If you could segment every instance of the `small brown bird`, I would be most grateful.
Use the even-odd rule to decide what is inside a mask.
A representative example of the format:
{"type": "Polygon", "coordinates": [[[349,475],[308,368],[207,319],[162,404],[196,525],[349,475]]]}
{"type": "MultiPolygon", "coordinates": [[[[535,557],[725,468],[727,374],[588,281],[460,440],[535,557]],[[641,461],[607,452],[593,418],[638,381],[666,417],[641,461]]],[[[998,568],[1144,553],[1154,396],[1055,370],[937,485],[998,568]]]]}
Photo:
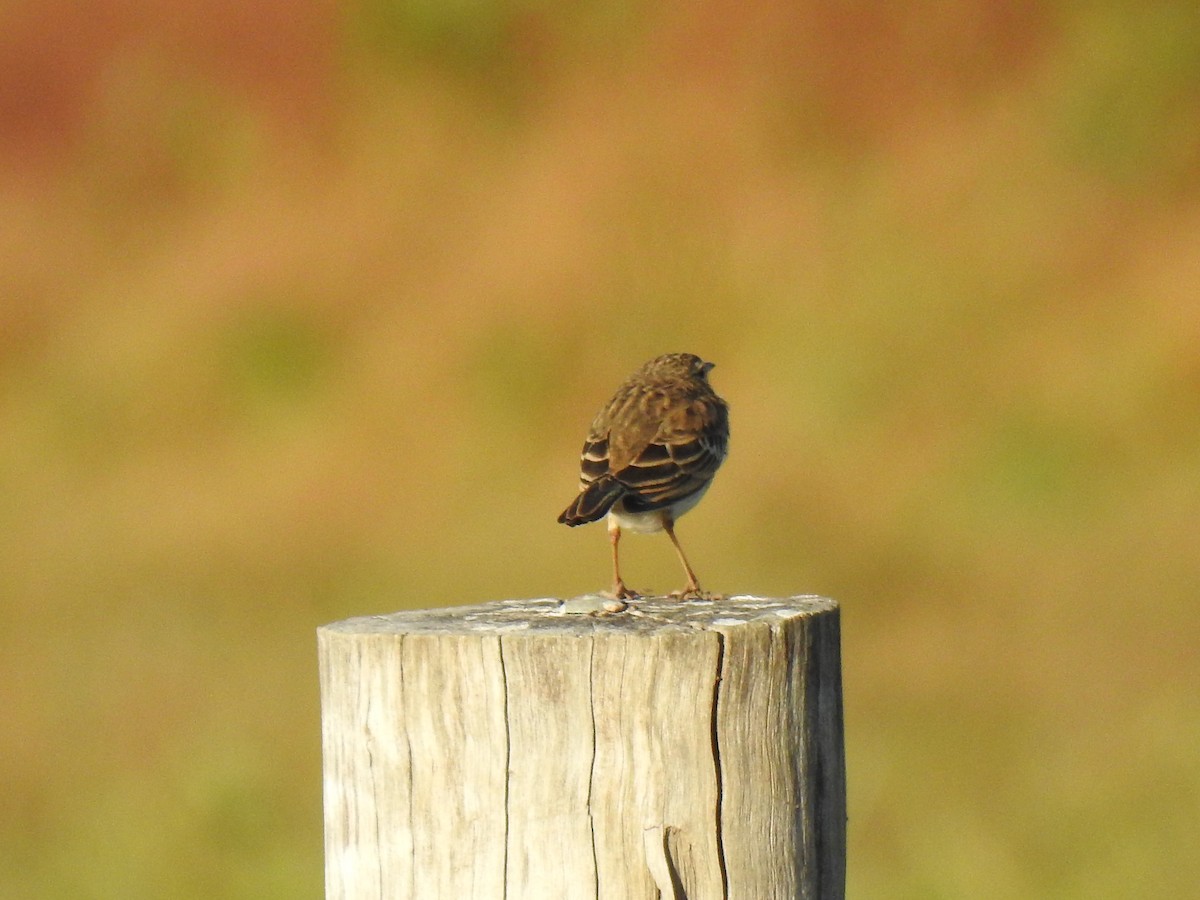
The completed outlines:
{"type": "Polygon", "coordinates": [[[687,582],[679,596],[702,596],[700,585],[674,533],[674,521],[700,501],[727,453],[729,430],[727,405],[713,390],[706,379],[714,364],[688,353],[670,353],[650,360],[627,379],[592,422],[582,452],[579,494],[557,520],[571,527],[598,520],[607,514],[613,564],[613,596],[620,600],[638,596],[624,584],[619,570],[618,547],[622,528],[643,534],[666,530],[686,574],[687,582]]]}

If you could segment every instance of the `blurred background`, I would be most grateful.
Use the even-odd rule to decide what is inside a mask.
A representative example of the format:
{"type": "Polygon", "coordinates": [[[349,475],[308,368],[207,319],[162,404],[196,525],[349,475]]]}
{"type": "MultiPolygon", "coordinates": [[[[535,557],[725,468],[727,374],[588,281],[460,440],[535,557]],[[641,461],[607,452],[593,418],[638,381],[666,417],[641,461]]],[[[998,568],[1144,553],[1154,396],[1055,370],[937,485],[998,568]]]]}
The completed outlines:
{"type": "MultiPolygon", "coordinates": [[[[604,528],[567,530],[553,520],[573,495],[584,428],[619,380],[656,353],[686,349],[718,363],[711,380],[732,405],[732,453],[706,500],[679,530],[704,584],[725,592],[829,594],[842,602],[850,813],[849,895],[854,898],[1182,898],[1200,884],[1200,559],[1200,5],[1178,2],[647,2],[222,0],[16,1],[0,7],[0,887],[4,898],[317,898],[323,894],[316,626],[353,615],[521,596],[571,596],[608,584],[604,528]]],[[[659,535],[623,544],[630,584],[669,591],[681,581],[669,543],[659,535]]]]}

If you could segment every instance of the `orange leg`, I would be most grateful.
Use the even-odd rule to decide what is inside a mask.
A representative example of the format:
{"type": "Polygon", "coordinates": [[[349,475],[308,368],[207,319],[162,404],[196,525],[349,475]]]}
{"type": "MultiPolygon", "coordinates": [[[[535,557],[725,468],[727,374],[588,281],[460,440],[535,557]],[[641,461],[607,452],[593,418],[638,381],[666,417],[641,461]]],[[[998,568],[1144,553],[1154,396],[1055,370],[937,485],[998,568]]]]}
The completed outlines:
{"type": "Polygon", "coordinates": [[[618,546],[621,535],[620,527],[614,521],[610,520],[609,527],[609,535],[611,547],[613,568],[613,583],[612,594],[615,599],[633,599],[637,597],[637,593],[627,588],[619,573],[618,546]]]}
{"type": "Polygon", "coordinates": [[[682,597],[698,596],[703,594],[695,574],[689,563],[674,532],[674,521],[668,516],[664,517],[663,526],[675,549],[687,576],[687,585],[677,594],[682,597]]]}

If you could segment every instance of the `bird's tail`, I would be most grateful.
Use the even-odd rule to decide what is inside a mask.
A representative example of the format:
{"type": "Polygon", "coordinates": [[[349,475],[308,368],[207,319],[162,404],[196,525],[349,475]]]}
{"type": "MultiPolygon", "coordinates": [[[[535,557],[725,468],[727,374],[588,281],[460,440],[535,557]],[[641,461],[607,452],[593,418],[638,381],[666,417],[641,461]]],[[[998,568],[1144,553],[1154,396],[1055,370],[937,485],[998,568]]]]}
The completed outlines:
{"type": "Polygon", "coordinates": [[[567,508],[559,516],[557,521],[572,527],[595,521],[606,515],[612,506],[626,491],[626,487],[609,475],[603,475],[581,491],[567,508]]]}

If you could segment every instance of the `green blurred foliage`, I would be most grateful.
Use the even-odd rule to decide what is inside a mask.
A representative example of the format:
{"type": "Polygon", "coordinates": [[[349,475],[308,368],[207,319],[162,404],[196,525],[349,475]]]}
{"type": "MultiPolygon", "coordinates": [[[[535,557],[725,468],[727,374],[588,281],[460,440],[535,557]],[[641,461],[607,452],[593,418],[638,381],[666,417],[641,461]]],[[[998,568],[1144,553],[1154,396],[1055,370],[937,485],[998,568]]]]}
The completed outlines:
{"type": "MultiPolygon", "coordinates": [[[[131,5],[10,4],[0,15],[0,153],[0,670],[0,894],[6,897],[320,897],[320,767],[314,628],[324,621],[402,607],[579,593],[604,584],[608,550],[602,531],[554,525],[574,489],[581,432],[618,379],[656,352],[685,348],[717,361],[714,383],[732,405],[733,453],[705,502],[680,526],[704,583],[726,591],[830,594],[843,602],[852,897],[1186,897],[1200,881],[1200,737],[1197,512],[1200,508],[1200,14],[1193,3],[729,4],[362,3],[241,5],[211,2],[131,5]]],[[[670,589],[679,577],[667,542],[649,537],[622,545],[633,584],[670,589]]]]}

